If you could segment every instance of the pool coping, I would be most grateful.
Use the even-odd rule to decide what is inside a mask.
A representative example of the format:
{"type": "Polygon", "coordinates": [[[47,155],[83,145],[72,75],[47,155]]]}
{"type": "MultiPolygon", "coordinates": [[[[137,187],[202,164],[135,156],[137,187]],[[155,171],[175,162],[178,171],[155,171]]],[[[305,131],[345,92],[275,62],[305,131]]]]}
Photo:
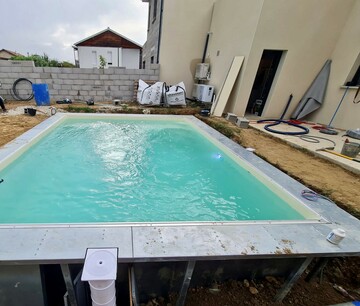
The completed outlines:
{"type": "Polygon", "coordinates": [[[0,164],[12,154],[20,154],[29,142],[45,133],[52,125],[62,121],[66,117],[134,117],[186,119],[227,147],[235,154],[282,186],[298,199],[325,219],[320,222],[286,222],[282,223],[269,221],[263,222],[245,222],[238,224],[216,222],[203,224],[147,224],[119,225],[115,224],[77,225],[46,225],[38,227],[16,226],[0,226],[0,242],[3,247],[0,251],[0,264],[29,263],[76,263],[83,262],[87,248],[114,247],[119,249],[118,262],[189,260],[232,259],[294,257],[360,256],[360,221],[327,200],[319,199],[316,203],[301,198],[301,191],[308,188],[218,132],[193,116],[113,114],[67,114],[61,113],[51,117],[17,138],[0,149],[0,164]],[[339,226],[346,231],[346,238],[337,246],[325,240],[330,231],[339,226]]]}

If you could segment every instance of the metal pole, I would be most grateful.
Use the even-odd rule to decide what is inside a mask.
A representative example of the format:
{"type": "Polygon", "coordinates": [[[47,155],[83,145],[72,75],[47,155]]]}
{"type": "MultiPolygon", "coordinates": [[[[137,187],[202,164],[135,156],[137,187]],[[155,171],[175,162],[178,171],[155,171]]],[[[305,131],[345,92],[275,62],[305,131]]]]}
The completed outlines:
{"type": "Polygon", "coordinates": [[[75,306],[79,305],[77,303],[73,282],[71,278],[71,274],[70,272],[69,265],[67,264],[61,264],[61,268],[65,283],[67,289],[70,306],[75,306]]]}
{"type": "Polygon", "coordinates": [[[349,88],[349,86],[347,86],[345,91],[337,107],[335,112],[332,117],[328,125],[328,128],[331,128],[331,125],[341,105],[346,95],[349,88]]]}
{"type": "Polygon", "coordinates": [[[309,282],[313,280],[324,268],[328,262],[329,260],[329,258],[323,258],[325,257],[321,258],[320,258],[313,268],[306,277],[305,280],[307,282],[309,282]]]}
{"type": "Polygon", "coordinates": [[[187,293],[191,280],[192,276],[196,261],[188,261],[187,264],[186,271],[185,273],[183,282],[179,297],[177,301],[176,306],[181,306],[185,305],[185,301],[186,299],[187,293]]]}
{"type": "Polygon", "coordinates": [[[302,274],[311,262],[313,258],[311,257],[307,257],[303,262],[298,269],[291,272],[283,286],[280,288],[274,299],[276,303],[277,302],[281,302],[285,297],[302,274]]]}

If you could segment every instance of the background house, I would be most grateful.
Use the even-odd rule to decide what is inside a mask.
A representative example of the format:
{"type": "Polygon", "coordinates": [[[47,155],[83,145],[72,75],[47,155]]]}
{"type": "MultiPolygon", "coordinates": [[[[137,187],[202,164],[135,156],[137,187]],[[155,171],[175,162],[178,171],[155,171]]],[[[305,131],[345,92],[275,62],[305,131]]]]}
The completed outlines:
{"type": "Polygon", "coordinates": [[[76,65],[81,68],[92,68],[101,66],[100,65],[99,59],[102,55],[105,59],[107,64],[106,64],[105,68],[112,67],[124,67],[130,69],[136,69],[140,68],[142,47],[138,44],[108,28],[78,42],[73,45],[76,65]]]}
{"type": "MultiPolygon", "coordinates": [[[[332,60],[331,72],[324,103],[318,110],[305,119],[328,124],[350,81],[356,84],[355,77],[359,75],[360,55],[360,40],[353,37],[360,37],[360,0],[314,0],[298,1],[276,0],[186,0],[180,1],[142,0],[149,3],[149,20],[148,39],[143,49],[145,64],[154,56],[154,61],[160,62],[160,79],[170,84],[184,81],[189,94],[194,83],[196,64],[201,62],[204,52],[206,62],[210,63],[211,77],[207,84],[214,85],[218,94],[226,77],[234,56],[244,55],[245,59],[224,111],[232,112],[240,116],[247,115],[252,112],[252,103],[261,96],[262,104],[260,113],[262,118],[280,117],[291,93],[294,97],[287,113],[288,118],[328,58],[332,60]],[[207,37],[209,42],[205,48],[207,37]]],[[[333,123],[334,126],[346,129],[359,127],[360,105],[352,103],[357,87],[352,85],[348,91],[333,123]]]]}
{"type": "Polygon", "coordinates": [[[19,54],[19,53],[4,49],[1,49],[0,52],[0,60],[9,60],[11,57],[16,56],[21,56],[21,54],[19,54]]]}

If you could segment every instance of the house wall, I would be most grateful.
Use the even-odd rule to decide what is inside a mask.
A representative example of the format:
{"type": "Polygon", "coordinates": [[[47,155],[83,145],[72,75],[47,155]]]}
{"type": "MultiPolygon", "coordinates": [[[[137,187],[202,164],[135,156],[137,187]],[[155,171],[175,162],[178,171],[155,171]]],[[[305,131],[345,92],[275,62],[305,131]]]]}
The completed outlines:
{"type": "Polygon", "coordinates": [[[149,5],[148,16],[148,27],[147,40],[143,47],[142,61],[145,62],[145,69],[151,64],[151,59],[153,56],[153,63],[159,63],[158,54],[158,46],[159,32],[161,16],[161,2],[166,0],[156,0],[156,16],[154,19],[154,14],[155,0],[148,0],[149,5]]]}
{"type": "MultiPolygon", "coordinates": [[[[309,116],[309,120],[329,124],[330,121],[339,103],[345,92],[345,88],[341,86],[346,84],[347,79],[354,65],[357,58],[360,57],[360,1],[355,1],[335,48],[331,56],[332,60],[331,74],[329,79],[328,88],[324,105],[320,110],[309,116]]],[[[355,104],[352,102],[355,96],[356,88],[350,88],[346,94],[332,124],[333,126],[345,129],[355,129],[360,127],[360,104],[355,104]]]]}
{"type": "Polygon", "coordinates": [[[66,68],[44,67],[34,67],[33,61],[0,61],[0,79],[2,83],[2,87],[0,87],[0,95],[9,100],[13,100],[10,91],[15,81],[20,78],[27,78],[33,83],[37,83],[48,84],[51,101],[61,100],[68,98],[74,101],[79,100],[84,101],[92,97],[97,102],[110,101],[114,99],[119,99],[123,101],[133,101],[134,95],[134,82],[140,79],[155,81],[159,81],[159,65],[154,64],[147,69],[128,69],[116,67],[111,67],[107,69],[89,68],[66,68]]]}
{"type": "Polygon", "coordinates": [[[138,69],[139,67],[140,54],[140,50],[136,49],[122,49],[122,60],[120,65],[129,69],[138,69]]]}
{"type": "Polygon", "coordinates": [[[211,77],[208,83],[215,86],[215,93],[219,92],[225,79],[234,57],[243,55],[245,58],[238,78],[234,86],[227,108],[232,111],[234,107],[233,105],[239,92],[242,81],[248,72],[247,66],[252,45],[255,35],[264,0],[238,0],[234,1],[222,0],[218,0],[215,4],[213,17],[211,27],[211,35],[208,52],[208,56],[210,61],[211,77]]]}
{"type": "Polygon", "coordinates": [[[187,92],[191,91],[194,81],[196,64],[201,62],[207,34],[210,28],[214,0],[199,0],[195,1],[189,0],[184,0],[180,1],[174,0],[164,1],[164,11],[160,50],[160,79],[170,84],[175,84],[181,81],[184,81],[187,92]]]}
{"type": "Polygon", "coordinates": [[[300,6],[298,1],[276,0],[264,1],[249,57],[244,76],[238,89],[235,104],[231,110],[240,116],[244,114],[262,53],[264,49],[283,50],[287,51],[283,62],[276,76],[262,116],[266,118],[273,117],[278,118],[283,111],[290,94],[294,96],[293,101],[287,113],[288,118],[296,107],[298,102],[320,70],[327,59],[331,58],[339,37],[354,4],[354,0],[302,0],[300,6]]]}
{"type": "Polygon", "coordinates": [[[140,50],[138,49],[113,48],[109,47],[78,47],[78,55],[80,68],[99,68],[100,64],[99,56],[103,56],[107,63],[105,68],[112,67],[124,67],[128,69],[139,69],[140,54],[140,50]],[[112,65],[109,65],[110,60],[112,61],[112,65]],[[93,52],[96,52],[96,58],[93,53],[93,52]]]}

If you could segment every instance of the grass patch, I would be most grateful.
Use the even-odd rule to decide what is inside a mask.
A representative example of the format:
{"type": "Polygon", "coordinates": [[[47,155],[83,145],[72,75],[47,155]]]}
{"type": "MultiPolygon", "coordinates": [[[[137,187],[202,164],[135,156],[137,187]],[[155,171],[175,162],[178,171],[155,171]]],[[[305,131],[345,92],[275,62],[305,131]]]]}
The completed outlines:
{"type": "Polygon", "coordinates": [[[233,129],[224,123],[214,121],[208,118],[199,116],[196,116],[196,117],[204,122],[228,138],[232,138],[235,134],[233,129]]]}
{"type": "Polygon", "coordinates": [[[96,113],[96,109],[90,108],[91,107],[81,106],[73,106],[69,105],[65,110],[72,113],[96,113]]]}

